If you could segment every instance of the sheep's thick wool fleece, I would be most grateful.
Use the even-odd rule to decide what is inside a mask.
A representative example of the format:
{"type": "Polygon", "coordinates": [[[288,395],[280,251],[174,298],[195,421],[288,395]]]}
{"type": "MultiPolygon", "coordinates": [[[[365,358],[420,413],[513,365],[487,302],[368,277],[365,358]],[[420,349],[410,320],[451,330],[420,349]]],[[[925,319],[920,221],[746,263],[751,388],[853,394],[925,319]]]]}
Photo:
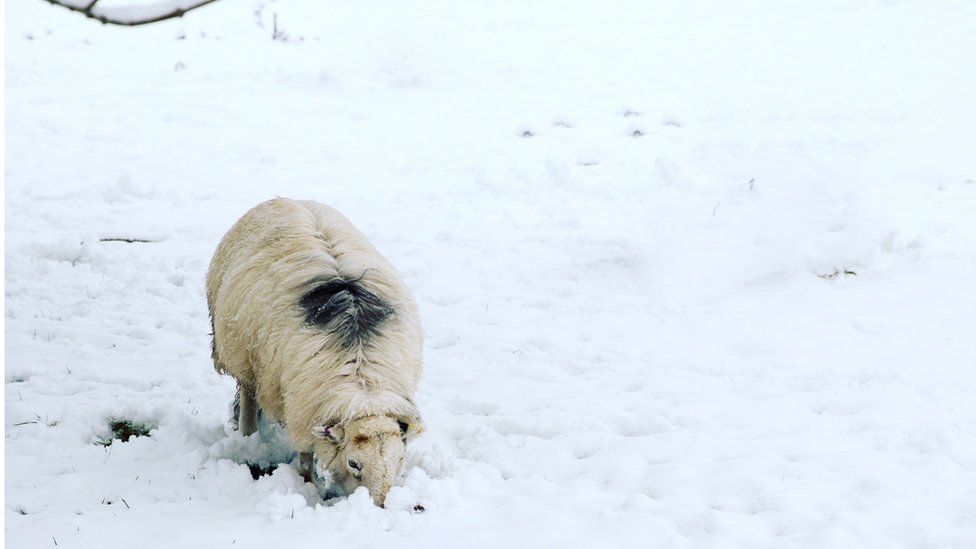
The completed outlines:
{"type": "Polygon", "coordinates": [[[420,417],[412,398],[422,371],[422,333],[415,301],[394,268],[352,223],[336,210],[316,202],[279,199],[263,202],[245,214],[222,239],[211,263],[207,279],[207,295],[213,322],[215,367],[254,391],[262,411],[285,425],[297,451],[311,451],[314,441],[310,428],[319,423],[341,423],[367,415],[387,414],[405,418],[420,417]],[[341,335],[307,321],[307,312],[301,305],[302,297],[318,283],[331,280],[352,281],[394,310],[374,331],[351,345],[341,335]]]}

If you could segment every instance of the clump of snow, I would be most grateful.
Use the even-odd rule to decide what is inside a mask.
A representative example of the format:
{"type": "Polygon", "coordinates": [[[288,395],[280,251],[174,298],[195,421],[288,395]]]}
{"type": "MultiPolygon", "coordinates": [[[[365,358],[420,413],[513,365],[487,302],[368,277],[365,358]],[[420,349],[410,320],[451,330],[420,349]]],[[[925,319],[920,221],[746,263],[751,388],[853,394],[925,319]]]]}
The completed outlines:
{"type": "Polygon", "coordinates": [[[66,262],[74,266],[100,262],[105,259],[100,253],[98,239],[91,236],[81,236],[72,238],[63,238],[56,243],[47,243],[32,242],[30,248],[30,254],[40,261],[66,262]]]}
{"type": "Polygon", "coordinates": [[[6,5],[6,541],[11,547],[266,546],[359,546],[970,547],[976,545],[976,293],[976,162],[972,153],[976,75],[962,52],[974,50],[975,5],[949,0],[921,4],[851,0],[829,3],[729,2],[516,3],[332,4],[216,2],[182,18],[137,29],[112,28],[37,0],[6,5]],[[255,203],[277,195],[324,201],[346,213],[399,269],[419,301],[427,336],[425,375],[417,397],[428,430],[408,450],[403,475],[381,509],[362,491],[330,500],[328,482],[304,484],[282,428],[262,423],[260,437],[242,438],[227,422],[235,383],[213,372],[203,282],[211,253],[230,224],[255,203]],[[111,439],[113,419],[151,426],[146,436],[111,439]]]}

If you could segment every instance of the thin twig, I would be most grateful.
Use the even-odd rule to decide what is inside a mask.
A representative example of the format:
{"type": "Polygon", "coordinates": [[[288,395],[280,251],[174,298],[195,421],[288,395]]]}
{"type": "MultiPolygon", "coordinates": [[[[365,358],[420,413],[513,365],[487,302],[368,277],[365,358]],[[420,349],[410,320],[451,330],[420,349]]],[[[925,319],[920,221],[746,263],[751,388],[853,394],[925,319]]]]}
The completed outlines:
{"type": "Polygon", "coordinates": [[[100,238],[99,240],[102,242],[114,242],[137,243],[148,243],[159,242],[153,240],[145,239],[131,238],[113,237],[108,238],[100,238]]]}
{"type": "Polygon", "coordinates": [[[118,19],[111,16],[100,13],[95,13],[94,9],[99,0],[93,0],[85,6],[76,6],[65,3],[59,0],[44,0],[51,4],[58,6],[80,13],[89,18],[99,21],[104,24],[109,24],[123,26],[138,26],[157,22],[169,19],[182,17],[186,13],[216,1],[218,0],[199,0],[194,4],[187,7],[175,7],[170,11],[144,19],[118,19]]]}

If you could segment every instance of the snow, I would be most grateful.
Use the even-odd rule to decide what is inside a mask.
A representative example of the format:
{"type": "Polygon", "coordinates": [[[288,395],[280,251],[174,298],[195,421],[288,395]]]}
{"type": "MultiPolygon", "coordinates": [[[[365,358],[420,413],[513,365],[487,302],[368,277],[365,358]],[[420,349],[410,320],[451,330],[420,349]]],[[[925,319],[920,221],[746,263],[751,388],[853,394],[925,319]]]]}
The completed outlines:
{"type": "Polygon", "coordinates": [[[219,2],[175,20],[136,29],[108,27],[37,0],[6,4],[5,538],[9,547],[231,547],[303,546],[411,547],[976,547],[976,160],[973,133],[976,123],[976,4],[962,0],[611,2],[219,2]],[[282,432],[266,425],[263,440],[242,438],[227,425],[234,384],[212,370],[203,282],[209,258],[223,233],[248,207],[275,195],[321,200],[345,212],[395,264],[417,296],[427,335],[424,378],[417,396],[428,430],[409,450],[407,469],[382,510],[363,492],[325,503],[296,473],[282,432]],[[113,417],[147,425],[151,433],[103,446],[113,417]],[[247,463],[277,470],[254,480],[247,463]]]}

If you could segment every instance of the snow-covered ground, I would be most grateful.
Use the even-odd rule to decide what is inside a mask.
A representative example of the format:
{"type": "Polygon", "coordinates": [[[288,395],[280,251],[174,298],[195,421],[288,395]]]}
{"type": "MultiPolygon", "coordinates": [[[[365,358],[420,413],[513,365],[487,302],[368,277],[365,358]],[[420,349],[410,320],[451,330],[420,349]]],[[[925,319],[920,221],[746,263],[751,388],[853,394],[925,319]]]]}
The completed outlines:
{"type": "Polygon", "coordinates": [[[968,0],[532,1],[221,1],[174,21],[134,29],[106,27],[38,0],[6,2],[6,359],[5,372],[6,542],[9,547],[698,547],[975,547],[976,539],[976,102],[976,4],[968,0]],[[245,440],[226,426],[234,384],[211,369],[203,279],[212,251],[231,223],[252,205],[275,195],[321,200],[345,212],[399,268],[418,298],[427,335],[425,376],[418,397],[428,430],[410,450],[406,476],[381,510],[363,492],[325,505],[287,463],[254,481],[247,464],[287,459],[282,438],[245,440]],[[103,446],[114,418],[150,427],[149,435],[103,446]]]}

